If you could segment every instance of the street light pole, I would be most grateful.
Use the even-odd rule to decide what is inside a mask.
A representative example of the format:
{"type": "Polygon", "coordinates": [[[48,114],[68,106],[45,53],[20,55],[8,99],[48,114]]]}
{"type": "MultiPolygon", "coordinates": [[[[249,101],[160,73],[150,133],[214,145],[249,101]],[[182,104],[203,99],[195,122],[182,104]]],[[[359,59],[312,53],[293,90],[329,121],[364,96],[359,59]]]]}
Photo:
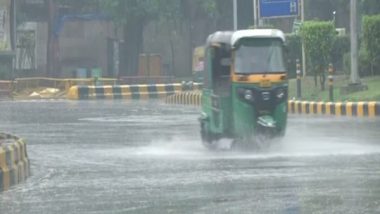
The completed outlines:
{"type": "Polygon", "coordinates": [[[12,80],[14,79],[16,67],[17,59],[16,48],[17,50],[16,44],[17,46],[17,34],[16,36],[17,30],[17,24],[16,19],[17,7],[16,0],[12,0],[11,3],[11,8],[10,16],[11,14],[10,21],[10,30],[11,30],[10,34],[11,38],[10,37],[11,45],[11,49],[14,54],[13,56],[12,63],[11,73],[10,76],[12,80]]]}
{"type": "Polygon", "coordinates": [[[257,4],[257,0],[253,0],[253,14],[254,24],[254,28],[257,28],[258,24],[258,11],[257,4]]]}
{"type": "Polygon", "coordinates": [[[358,52],[357,31],[357,0],[351,0],[350,3],[350,27],[351,47],[351,74],[350,79],[352,84],[359,84],[360,82],[359,76],[358,73],[358,52]]]}
{"type": "MultiPolygon", "coordinates": [[[[306,77],[306,69],[307,71],[306,64],[306,56],[305,45],[303,41],[302,43],[302,63],[303,77],[306,77]]],[[[305,20],[305,9],[304,0],[301,0],[301,23],[303,24],[305,20]]]]}
{"type": "Polygon", "coordinates": [[[238,20],[237,19],[237,0],[233,0],[233,23],[234,31],[237,31],[238,26],[237,25],[238,20]]]}

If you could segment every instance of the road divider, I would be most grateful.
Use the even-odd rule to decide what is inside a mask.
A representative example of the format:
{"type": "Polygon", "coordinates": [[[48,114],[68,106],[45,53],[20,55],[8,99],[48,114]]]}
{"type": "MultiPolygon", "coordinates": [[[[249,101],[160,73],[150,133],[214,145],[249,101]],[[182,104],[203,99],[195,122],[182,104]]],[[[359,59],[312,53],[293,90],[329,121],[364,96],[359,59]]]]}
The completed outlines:
{"type": "Polygon", "coordinates": [[[8,190],[12,186],[18,184],[26,180],[26,179],[30,174],[30,166],[28,157],[27,153],[26,144],[22,139],[12,135],[0,133],[0,191],[8,190]]]}
{"type": "Polygon", "coordinates": [[[187,105],[196,106],[200,106],[201,104],[202,91],[189,91],[187,92],[179,92],[169,96],[165,99],[165,103],[168,104],[187,105]]]}
{"type": "Polygon", "coordinates": [[[380,116],[380,102],[319,102],[297,101],[288,101],[288,112],[295,114],[306,114],[327,115],[346,116],[369,117],[373,117],[380,116]]]}
{"type": "MultiPolygon", "coordinates": [[[[288,101],[288,113],[294,114],[317,115],[331,115],[342,116],[365,117],[376,117],[380,116],[380,102],[321,102],[299,101],[288,101]]],[[[179,92],[169,96],[165,100],[166,105],[167,104],[201,106],[202,91],[193,91],[191,92],[179,92]]]]}
{"type": "Polygon", "coordinates": [[[187,91],[198,90],[202,88],[202,84],[198,83],[194,83],[190,82],[190,83],[159,84],[141,85],[120,85],[98,86],[74,86],[70,88],[67,94],[67,98],[73,100],[103,99],[147,99],[164,98],[175,93],[183,91],[187,91]]]}

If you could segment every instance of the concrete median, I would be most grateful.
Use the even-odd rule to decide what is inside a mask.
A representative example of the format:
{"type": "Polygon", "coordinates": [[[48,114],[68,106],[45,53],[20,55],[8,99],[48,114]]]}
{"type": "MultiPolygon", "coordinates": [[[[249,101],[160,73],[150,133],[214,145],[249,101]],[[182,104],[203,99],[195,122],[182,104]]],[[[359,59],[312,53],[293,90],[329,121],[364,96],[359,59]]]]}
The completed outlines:
{"type": "MultiPolygon", "coordinates": [[[[288,113],[293,114],[316,115],[330,115],[341,116],[364,117],[376,117],[380,116],[380,102],[321,102],[299,101],[288,101],[288,113]]],[[[202,91],[193,91],[191,92],[178,92],[172,95],[168,96],[165,100],[166,104],[182,105],[186,105],[201,106],[202,91]]]]}
{"type": "Polygon", "coordinates": [[[27,153],[26,144],[22,139],[12,135],[0,133],[0,191],[8,190],[12,186],[18,184],[26,180],[26,179],[30,174],[30,166],[28,157],[27,153]]]}
{"type": "Polygon", "coordinates": [[[130,85],[96,86],[74,86],[70,88],[66,98],[73,100],[103,99],[151,99],[164,98],[177,92],[193,90],[201,89],[202,84],[196,83],[187,84],[177,83],[172,84],[163,84],[141,85],[130,85]]]}
{"type": "Polygon", "coordinates": [[[373,117],[380,116],[380,102],[334,102],[336,103],[330,102],[320,102],[298,101],[288,101],[288,112],[293,114],[324,115],[348,116],[365,117],[373,117]]]}

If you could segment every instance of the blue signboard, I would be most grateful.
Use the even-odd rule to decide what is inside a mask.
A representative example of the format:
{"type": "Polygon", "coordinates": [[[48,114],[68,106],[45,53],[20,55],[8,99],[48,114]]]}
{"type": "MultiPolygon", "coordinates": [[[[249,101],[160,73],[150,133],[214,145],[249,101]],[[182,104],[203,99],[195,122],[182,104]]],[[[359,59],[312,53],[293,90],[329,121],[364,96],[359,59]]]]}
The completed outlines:
{"type": "Polygon", "coordinates": [[[260,18],[270,18],[289,17],[293,17],[298,16],[299,12],[299,0],[259,0],[259,14],[260,18]]]}

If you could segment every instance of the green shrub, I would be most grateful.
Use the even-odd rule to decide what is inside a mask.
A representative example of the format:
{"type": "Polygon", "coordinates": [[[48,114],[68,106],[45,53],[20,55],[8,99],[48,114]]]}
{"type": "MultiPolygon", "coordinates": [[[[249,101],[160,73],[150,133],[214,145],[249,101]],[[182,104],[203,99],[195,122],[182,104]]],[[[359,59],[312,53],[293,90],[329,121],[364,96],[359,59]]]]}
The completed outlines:
{"type": "Polygon", "coordinates": [[[350,38],[347,36],[337,36],[335,40],[334,41],[333,46],[331,50],[331,63],[333,63],[335,70],[340,71],[342,71],[344,67],[343,64],[343,58],[344,54],[350,51],[350,38]]]}
{"type": "Polygon", "coordinates": [[[335,38],[335,32],[334,25],[330,22],[308,21],[304,22],[301,28],[301,35],[303,42],[304,40],[306,54],[313,66],[318,66],[320,65],[325,66],[330,62],[331,58],[331,50],[332,50],[335,38]]]}
{"type": "Polygon", "coordinates": [[[288,67],[288,73],[290,78],[295,78],[296,76],[296,61],[298,58],[301,62],[302,58],[302,45],[301,38],[299,35],[293,34],[287,34],[286,37],[286,45],[288,50],[287,55],[287,60],[286,60],[288,67]]]}
{"type": "Polygon", "coordinates": [[[358,61],[359,71],[361,74],[361,76],[366,76],[371,75],[371,61],[368,50],[367,50],[365,46],[362,45],[360,48],[359,53],[358,52],[359,56],[358,61]]]}
{"type": "Polygon", "coordinates": [[[325,73],[327,66],[331,61],[331,53],[336,35],[335,28],[332,22],[311,21],[307,21],[302,24],[300,31],[301,36],[305,46],[305,51],[307,59],[311,66],[314,74],[315,84],[317,86],[319,76],[320,85],[322,90],[326,89],[325,88],[325,82],[326,78],[325,73]]]}
{"type": "Polygon", "coordinates": [[[343,70],[346,75],[349,75],[351,71],[351,54],[352,53],[348,52],[344,54],[343,57],[343,70]]]}
{"type": "Polygon", "coordinates": [[[363,19],[363,44],[368,53],[369,61],[372,66],[379,67],[380,65],[379,60],[380,62],[380,15],[376,15],[372,16],[364,16],[363,19]]]}
{"type": "MultiPolygon", "coordinates": [[[[361,76],[366,76],[373,75],[372,71],[371,70],[371,65],[368,52],[364,47],[365,46],[361,46],[361,47],[358,54],[359,54],[358,63],[358,68],[361,76]]],[[[351,52],[346,52],[343,56],[343,70],[346,75],[350,75],[351,69],[351,52]]]]}
{"type": "MultiPolygon", "coordinates": [[[[288,66],[289,70],[289,74],[290,78],[294,78],[296,76],[295,71],[296,73],[296,59],[302,59],[302,47],[301,36],[294,34],[286,34],[286,42],[288,50],[287,59],[288,66]]],[[[331,50],[331,63],[333,63],[335,70],[340,71],[346,71],[343,61],[344,54],[350,51],[350,40],[348,36],[337,36],[334,42],[333,46],[331,50]]]]}

